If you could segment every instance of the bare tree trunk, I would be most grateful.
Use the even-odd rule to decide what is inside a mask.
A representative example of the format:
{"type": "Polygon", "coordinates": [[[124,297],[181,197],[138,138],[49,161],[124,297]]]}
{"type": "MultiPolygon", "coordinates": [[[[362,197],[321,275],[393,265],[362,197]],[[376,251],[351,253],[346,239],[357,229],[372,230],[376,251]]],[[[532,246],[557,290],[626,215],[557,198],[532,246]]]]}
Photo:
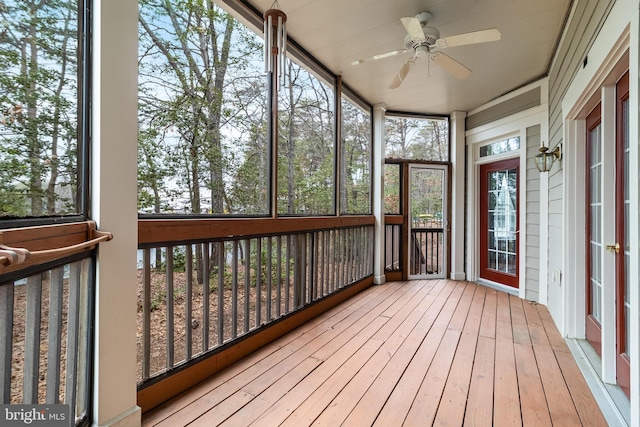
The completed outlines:
{"type": "Polygon", "coordinates": [[[67,46],[70,35],[68,31],[68,26],[71,16],[65,17],[65,24],[63,33],[64,37],[63,44],[61,50],[63,52],[61,65],[60,80],[55,92],[55,109],[53,118],[50,165],[50,176],[47,188],[47,211],[50,215],[56,213],[56,188],[58,176],[59,161],[58,150],[58,143],[60,128],[60,115],[61,105],[58,101],[61,97],[64,86],[67,67],[67,46]]]}
{"type": "Polygon", "coordinates": [[[34,23],[36,19],[37,11],[37,5],[31,2],[30,7],[31,22],[29,29],[29,39],[24,41],[22,52],[22,75],[28,83],[26,83],[27,115],[26,135],[28,147],[29,177],[29,192],[31,199],[31,215],[37,216],[43,214],[42,185],[42,166],[40,162],[40,158],[41,154],[37,118],[38,107],[37,104],[37,85],[36,78],[38,71],[38,64],[37,29],[34,23]]]}

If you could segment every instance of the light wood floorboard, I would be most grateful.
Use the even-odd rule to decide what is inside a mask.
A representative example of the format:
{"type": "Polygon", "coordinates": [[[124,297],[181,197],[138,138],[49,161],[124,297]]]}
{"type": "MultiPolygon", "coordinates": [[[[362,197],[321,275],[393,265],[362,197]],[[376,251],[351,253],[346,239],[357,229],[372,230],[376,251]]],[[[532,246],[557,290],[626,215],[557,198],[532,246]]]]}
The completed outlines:
{"type": "Polygon", "coordinates": [[[468,282],[435,280],[388,283],[370,288],[148,413],[143,415],[143,426],[339,426],[552,426],[607,426],[605,421],[567,346],[555,327],[546,307],[468,282]]]}

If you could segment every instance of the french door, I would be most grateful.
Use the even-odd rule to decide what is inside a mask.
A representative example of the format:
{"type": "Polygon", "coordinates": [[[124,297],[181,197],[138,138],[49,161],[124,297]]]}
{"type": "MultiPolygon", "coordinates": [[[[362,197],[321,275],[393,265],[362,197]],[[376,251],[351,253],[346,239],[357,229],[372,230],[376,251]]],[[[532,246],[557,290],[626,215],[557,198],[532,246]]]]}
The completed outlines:
{"type": "Polygon", "coordinates": [[[630,191],[628,167],[629,163],[629,76],[628,71],[617,84],[616,135],[616,238],[616,281],[616,370],[617,382],[625,393],[630,397],[630,361],[629,357],[630,305],[629,273],[630,253],[630,235],[628,226],[630,215],[630,191]]]}
{"type": "Polygon", "coordinates": [[[512,287],[518,288],[519,258],[518,254],[519,212],[518,182],[519,158],[515,158],[487,164],[480,166],[480,277],[494,282],[512,287]]]}
{"type": "Polygon", "coordinates": [[[603,278],[602,265],[603,245],[602,220],[603,216],[602,189],[602,173],[603,167],[602,152],[601,107],[599,103],[587,117],[586,122],[587,131],[586,140],[586,181],[587,185],[586,196],[586,272],[586,337],[598,354],[601,355],[602,332],[602,318],[603,278]]]}
{"type": "Polygon", "coordinates": [[[606,308],[602,301],[611,296],[604,292],[615,292],[616,382],[626,394],[630,395],[630,372],[629,345],[630,308],[629,295],[630,235],[628,226],[630,217],[629,136],[629,80],[627,72],[616,84],[616,134],[615,143],[610,146],[603,140],[601,104],[597,105],[586,119],[586,232],[586,337],[597,353],[602,356],[602,335],[615,333],[613,328],[606,328],[603,333],[602,322],[606,308]],[[615,161],[605,162],[602,154],[615,147],[615,161]],[[615,187],[611,189],[603,184],[606,176],[614,176],[615,187]],[[605,191],[613,191],[613,203],[603,203],[605,191]],[[607,236],[605,230],[605,224],[615,223],[615,233],[607,236]],[[612,267],[606,267],[605,258],[611,254],[616,258],[612,267]]]}

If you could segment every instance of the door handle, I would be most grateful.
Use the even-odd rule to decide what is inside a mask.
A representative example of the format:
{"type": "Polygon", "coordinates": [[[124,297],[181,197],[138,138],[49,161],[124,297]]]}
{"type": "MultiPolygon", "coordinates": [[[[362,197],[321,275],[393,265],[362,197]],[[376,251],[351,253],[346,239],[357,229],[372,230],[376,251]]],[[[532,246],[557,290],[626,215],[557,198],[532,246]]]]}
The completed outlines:
{"type": "Polygon", "coordinates": [[[615,252],[616,254],[620,252],[620,247],[619,243],[614,244],[607,245],[606,244],[605,249],[611,252],[615,252]]]}

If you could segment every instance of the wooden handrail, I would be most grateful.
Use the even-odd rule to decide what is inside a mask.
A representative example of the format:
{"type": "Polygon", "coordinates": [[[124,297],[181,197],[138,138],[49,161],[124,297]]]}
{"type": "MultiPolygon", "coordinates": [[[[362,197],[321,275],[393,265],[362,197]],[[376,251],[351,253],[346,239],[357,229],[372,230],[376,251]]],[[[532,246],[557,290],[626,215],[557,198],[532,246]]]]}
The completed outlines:
{"type": "MultiPolygon", "coordinates": [[[[91,239],[85,242],[54,249],[36,251],[30,252],[31,256],[44,256],[60,258],[71,254],[77,251],[90,248],[102,242],[111,240],[113,237],[112,233],[94,230],[93,234],[98,236],[91,239]]],[[[11,249],[15,251],[15,248],[11,249]]]]}
{"type": "MultiPolygon", "coordinates": [[[[6,244],[0,239],[0,273],[11,271],[23,268],[27,266],[62,258],[96,246],[100,243],[111,240],[113,237],[112,233],[96,230],[94,222],[90,221],[83,223],[78,223],[84,230],[83,234],[86,240],[78,242],[77,237],[82,237],[77,232],[75,224],[70,226],[74,228],[74,233],[71,238],[59,240],[57,247],[48,247],[40,245],[33,245],[32,242],[37,241],[37,235],[41,234],[38,227],[33,227],[29,229],[15,230],[5,230],[0,233],[0,237],[5,237],[12,232],[26,235],[29,238],[22,240],[25,247],[30,245],[31,249],[16,246],[21,245],[19,239],[12,245],[6,244]],[[61,245],[65,240],[72,244],[61,245]]],[[[67,226],[57,226],[58,230],[51,234],[51,229],[43,234],[49,235],[54,234],[59,236],[63,236],[62,232],[68,228],[67,226]]]]}
{"type": "Polygon", "coordinates": [[[4,245],[0,245],[0,265],[6,266],[14,264],[19,264],[25,262],[30,257],[30,253],[28,250],[21,248],[14,248],[4,245]]]}
{"type": "Polygon", "coordinates": [[[289,234],[326,229],[333,229],[372,225],[376,222],[372,215],[361,215],[363,216],[317,217],[256,218],[222,218],[200,219],[143,219],[138,221],[138,245],[158,245],[170,242],[180,242],[225,239],[231,236],[238,238],[242,238],[250,236],[263,236],[278,234],[289,234]]]}

